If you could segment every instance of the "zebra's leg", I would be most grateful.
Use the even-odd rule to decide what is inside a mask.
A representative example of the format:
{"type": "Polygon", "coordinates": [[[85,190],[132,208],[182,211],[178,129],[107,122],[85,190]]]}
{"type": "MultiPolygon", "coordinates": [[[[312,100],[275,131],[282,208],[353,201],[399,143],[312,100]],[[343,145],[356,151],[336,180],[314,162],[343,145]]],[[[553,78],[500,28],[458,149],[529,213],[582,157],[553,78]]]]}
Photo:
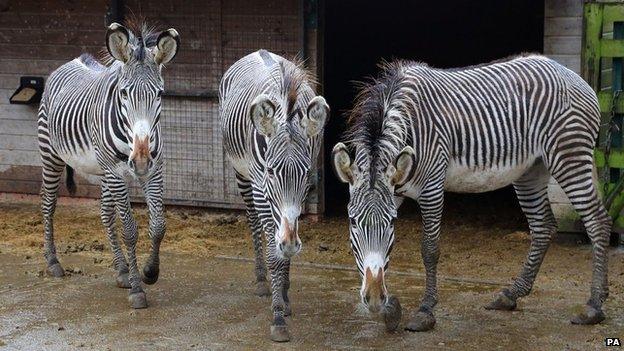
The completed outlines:
{"type": "Polygon", "coordinates": [[[113,254],[113,264],[115,269],[118,273],[116,280],[117,286],[121,288],[130,288],[128,264],[119,243],[117,234],[115,230],[115,223],[116,217],[115,202],[106,184],[105,179],[102,179],[101,186],[102,191],[101,206],[101,219],[106,231],[113,254]]]}
{"type": "Polygon", "coordinates": [[[433,312],[433,310],[438,301],[437,282],[437,265],[439,257],[439,239],[444,196],[444,190],[443,188],[444,180],[434,182],[424,188],[418,200],[422,215],[423,223],[423,234],[421,246],[421,252],[426,272],[426,285],[423,299],[418,310],[413,313],[406,327],[407,331],[426,331],[432,329],[436,322],[433,312]]]}
{"type": "Polygon", "coordinates": [[[552,235],[556,232],[556,221],[552,212],[548,198],[548,182],[550,178],[550,174],[542,162],[538,162],[532,167],[519,179],[513,183],[520,205],[528,221],[531,237],[531,242],[529,251],[521,273],[509,289],[503,289],[494,301],[487,305],[485,309],[496,310],[512,310],[516,308],[516,299],[530,294],[533,284],[550,243],[552,235]]]}
{"type": "Polygon", "coordinates": [[[591,147],[578,151],[579,147],[562,150],[556,157],[549,158],[558,162],[550,164],[547,163],[552,174],[562,188],[582,220],[592,244],[593,263],[591,293],[584,312],[572,318],[571,323],[576,324],[598,324],[606,318],[602,310],[602,306],[608,295],[608,283],[607,279],[608,263],[607,249],[609,240],[611,225],[611,219],[598,196],[597,190],[593,181],[593,153],[591,147]]]}
{"type": "Polygon", "coordinates": [[[286,260],[284,264],[283,273],[283,281],[282,296],[284,303],[284,316],[292,316],[292,311],[288,295],[288,291],[290,287],[290,279],[289,275],[290,271],[290,260],[286,260]]]}
{"type": "Polygon", "coordinates": [[[131,212],[131,208],[128,194],[127,185],[124,180],[112,174],[108,173],[106,176],[106,182],[109,190],[115,200],[118,212],[123,225],[123,237],[126,248],[129,267],[129,281],[131,288],[129,294],[129,300],[133,308],[138,309],[147,307],[147,302],[146,295],[141,286],[141,279],[137,265],[136,250],[136,245],[138,237],[138,229],[137,224],[131,212]]]}
{"type": "Polygon", "coordinates": [[[274,236],[272,235],[267,235],[268,248],[267,249],[267,259],[270,271],[272,287],[272,301],[273,321],[270,329],[271,331],[271,340],[278,342],[286,342],[290,340],[290,336],[285,319],[285,303],[283,295],[284,287],[284,279],[285,275],[284,270],[290,263],[290,259],[281,258],[276,255],[276,250],[274,236]]]}
{"type": "Polygon", "coordinates": [[[265,258],[263,254],[263,241],[262,237],[263,231],[260,219],[253,203],[252,190],[251,182],[237,172],[236,174],[238,187],[242,197],[246,205],[246,213],[249,226],[252,234],[252,238],[255,258],[255,264],[256,286],[255,295],[263,297],[271,295],[271,291],[266,277],[267,273],[265,258]]]}
{"type": "Polygon", "coordinates": [[[48,152],[44,153],[42,148],[42,157],[43,165],[42,170],[41,207],[43,217],[44,231],[44,256],[47,262],[47,267],[46,272],[50,275],[56,277],[60,277],[64,276],[64,270],[58,260],[54,243],[53,224],[53,218],[57,202],[58,195],[58,191],[64,167],[64,162],[57,157],[48,152]]]}
{"type": "Polygon", "coordinates": [[[143,186],[145,196],[149,211],[149,234],[151,241],[151,250],[150,255],[143,269],[143,282],[150,285],[157,282],[159,275],[159,250],[161,242],[165,234],[165,226],[166,228],[162,197],[163,189],[163,185],[162,168],[159,168],[143,186]]]}

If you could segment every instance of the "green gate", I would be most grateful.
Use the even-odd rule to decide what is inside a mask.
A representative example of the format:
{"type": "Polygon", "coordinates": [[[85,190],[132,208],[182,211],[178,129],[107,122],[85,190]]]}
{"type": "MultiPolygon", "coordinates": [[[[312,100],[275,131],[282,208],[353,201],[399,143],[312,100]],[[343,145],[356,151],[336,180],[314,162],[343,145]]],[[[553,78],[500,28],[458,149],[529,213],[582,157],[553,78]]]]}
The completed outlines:
{"type": "Polygon", "coordinates": [[[624,104],[623,82],[624,54],[624,4],[607,1],[591,1],[584,4],[584,37],[582,51],[582,75],[597,93],[602,114],[602,120],[595,157],[603,200],[614,221],[613,231],[619,233],[620,244],[624,243],[624,210],[624,140],[623,136],[624,104]]]}

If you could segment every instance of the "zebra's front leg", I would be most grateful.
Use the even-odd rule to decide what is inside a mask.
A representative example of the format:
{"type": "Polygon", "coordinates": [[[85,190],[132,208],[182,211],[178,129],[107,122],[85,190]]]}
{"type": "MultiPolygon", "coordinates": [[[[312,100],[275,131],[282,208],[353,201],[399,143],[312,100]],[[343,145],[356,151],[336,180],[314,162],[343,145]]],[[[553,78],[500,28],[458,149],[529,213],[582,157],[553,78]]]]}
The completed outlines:
{"type": "Polygon", "coordinates": [[[105,179],[102,179],[101,190],[102,190],[101,207],[101,219],[106,231],[110,246],[113,253],[113,261],[114,269],[118,272],[116,280],[117,286],[121,288],[130,288],[128,264],[119,243],[117,234],[115,230],[115,224],[116,216],[114,199],[107,186],[105,179]]]}
{"type": "Polygon", "coordinates": [[[284,287],[284,269],[290,264],[289,259],[281,258],[277,256],[274,238],[271,234],[268,239],[269,243],[267,253],[272,285],[272,301],[273,321],[270,329],[271,333],[271,340],[277,342],[286,342],[290,340],[290,336],[285,318],[285,312],[286,306],[283,295],[284,287]]]}
{"type": "Polygon", "coordinates": [[[426,283],[424,295],[419,309],[413,313],[405,329],[409,331],[424,331],[431,330],[434,326],[436,322],[433,312],[433,310],[438,301],[437,284],[437,265],[439,257],[439,240],[444,193],[443,190],[443,181],[423,190],[422,194],[418,201],[421,209],[423,224],[423,234],[421,246],[421,252],[426,272],[426,283]]]}
{"type": "Polygon", "coordinates": [[[127,189],[127,185],[124,180],[118,178],[111,174],[107,174],[106,179],[107,185],[116,202],[117,209],[122,221],[124,231],[123,237],[126,248],[129,268],[129,281],[130,285],[129,300],[133,308],[138,309],[147,307],[147,302],[146,295],[141,286],[141,279],[137,265],[136,250],[136,245],[138,237],[138,226],[131,212],[131,208],[127,189]]]}
{"type": "Polygon", "coordinates": [[[282,296],[284,303],[284,316],[292,316],[292,310],[290,305],[290,301],[288,296],[288,292],[290,287],[290,279],[289,275],[290,269],[290,259],[286,259],[284,264],[283,273],[282,296]]]}
{"type": "Polygon", "coordinates": [[[143,188],[149,212],[149,234],[151,241],[151,250],[150,255],[143,269],[143,282],[150,285],[157,282],[159,275],[159,248],[165,233],[165,227],[166,227],[162,200],[163,184],[162,172],[160,167],[144,185],[143,183],[143,188]]]}
{"type": "Polygon", "coordinates": [[[267,269],[264,255],[263,254],[263,242],[262,240],[263,228],[253,201],[252,189],[251,182],[238,172],[236,174],[238,188],[246,205],[246,213],[249,227],[251,231],[255,260],[255,273],[256,277],[255,288],[255,295],[262,297],[271,295],[271,291],[267,279],[267,269]]]}

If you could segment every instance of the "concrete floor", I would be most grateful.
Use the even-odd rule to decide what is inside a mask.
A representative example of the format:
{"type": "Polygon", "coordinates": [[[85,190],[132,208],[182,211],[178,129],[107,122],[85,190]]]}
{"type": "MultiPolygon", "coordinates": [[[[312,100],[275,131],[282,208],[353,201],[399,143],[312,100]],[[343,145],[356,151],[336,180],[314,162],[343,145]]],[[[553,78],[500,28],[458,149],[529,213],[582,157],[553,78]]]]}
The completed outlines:
{"type": "MultiPolygon", "coordinates": [[[[604,349],[604,337],[624,337],[624,307],[607,303],[605,311],[609,317],[603,324],[596,326],[572,326],[568,320],[586,298],[586,287],[564,291],[539,289],[519,303],[519,312],[486,311],[483,307],[501,287],[503,282],[480,282],[462,279],[440,278],[440,302],[436,310],[437,324],[433,331],[422,333],[397,332],[387,333],[382,322],[358,308],[359,276],[349,267],[293,266],[291,296],[293,316],[288,319],[292,340],[289,344],[274,344],[268,338],[271,316],[269,299],[254,296],[252,282],[253,265],[250,261],[221,258],[198,258],[189,254],[163,254],[160,282],[146,288],[149,306],[146,310],[130,310],[126,291],[115,286],[114,273],[107,263],[90,253],[65,254],[59,258],[67,270],[78,266],[80,272],[61,279],[45,277],[41,272],[45,265],[42,258],[4,252],[0,257],[0,349],[21,350],[109,349],[192,350],[262,350],[267,349],[326,350],[375,350],[379,349],[502,350],[575,350],[604,349]]],[[[403,306],[403,326],[412,310],[417,307],[423,288],[423,277],[417,273],[391,272],[388,283],[392,293],[398,296],[403,306]]]]}

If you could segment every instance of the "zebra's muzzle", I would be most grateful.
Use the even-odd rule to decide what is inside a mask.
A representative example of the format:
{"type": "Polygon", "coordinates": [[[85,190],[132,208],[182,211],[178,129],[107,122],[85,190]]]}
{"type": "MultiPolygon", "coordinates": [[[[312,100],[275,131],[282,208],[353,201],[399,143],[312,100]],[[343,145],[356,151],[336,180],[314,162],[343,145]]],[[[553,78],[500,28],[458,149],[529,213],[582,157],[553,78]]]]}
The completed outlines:
{"type": "Polygon", "coordinates": [[[149,135],[142,138],[135,136],[133,144],[133,149],[128,161],[128,164],[138,176],[143,176],[148,173],[152,163],[150,154],[149,149],[149,135]]]}
{"type": "Polygon", "coordinates": [[[387,294],[384,282],[384,271],[380,266],[374,274],[370,267],[367,267],[365,273],[361,294],[363,303],[371,313],[378,313],[386,303],[387,298],[387,294]]]}
{"type": "Polygon", "coordinates": [[[302,245],[301,241],[298,235],[297,224],[297,220],[294,221],[294,223],[290,223],[286,218],[282,218],[281,224],[279,229],[278,238],[277,250],[283,257],[290,258],[294,256],[300,252],[302,245]]]}

